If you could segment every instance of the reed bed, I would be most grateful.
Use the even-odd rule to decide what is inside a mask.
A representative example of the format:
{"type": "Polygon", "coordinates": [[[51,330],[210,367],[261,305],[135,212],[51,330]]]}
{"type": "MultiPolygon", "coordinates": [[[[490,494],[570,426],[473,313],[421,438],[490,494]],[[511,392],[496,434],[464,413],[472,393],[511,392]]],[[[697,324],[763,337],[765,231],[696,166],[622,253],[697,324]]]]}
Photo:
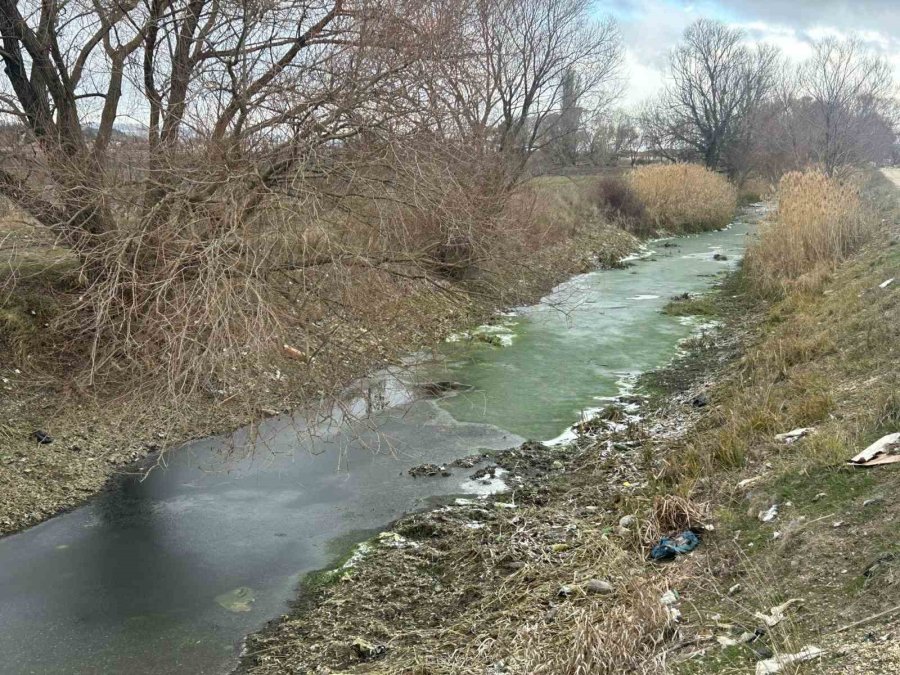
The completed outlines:
{"type": "Polygon", "coordinates": [[[645,207],[648,220],[658,229],[682,233],[690,233],[723,228],[731,221],[737,206],[737,191],[725,177],[700,165],[690,164],[674,164],[670,165],[648,165],[635,170],[628,176],[631,187],[645,207]]]}
{"type": "Polygon", "coordinates": [[[854,180],[841,180],[814,170],[787,173],[780,181],[777,191],[777,211],[767,224],[762,227],[758,240],[749,247],[746,259],[748,277],[757,289],[764,292],[777,293],[790,288],[801,290],[817,290],[831,271],[870,238],[877,229],[878,223],[871,210],[864,206],[858,182],[854,180]]]}

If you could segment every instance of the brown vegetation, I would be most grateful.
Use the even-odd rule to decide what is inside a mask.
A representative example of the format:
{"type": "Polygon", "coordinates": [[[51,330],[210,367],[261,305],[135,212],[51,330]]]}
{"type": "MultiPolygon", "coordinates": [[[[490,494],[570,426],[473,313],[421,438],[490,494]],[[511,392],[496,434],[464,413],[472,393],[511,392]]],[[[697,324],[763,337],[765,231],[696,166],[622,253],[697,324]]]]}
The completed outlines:
{"type": "Polygon", "coordinates": [[[749,247],[746,262],[748,276],[752,283],[765,292],[780,291],[788,284],[814,291],[819,287],[824,276],[871,238],[878,228],[878,216],[862,198],[859,177],[840,180],[816,171],[787,173],[780,181],[777,191],[777,211],[761,229],[758,240],[749,247]]]}
{"type": "Polygon", "coordinates": [[[636,169],[629,175],[630,185],[645,208],[649,221],[658,229],[681,233],[723,228],[730,222],[736,208],[737,198],[735,189],[726,178],[702,166],[686,164],[644,166],[636,169]]]}
{"type": "Polygon", "coordinates": [[[599,104],[619,62],[620,43],[614,23],[589,19],[586,0],[425,3],[296,0],[255,7],[202,1],[162,0],[152,3],[81,7],[57,2],[0,3],[5,79],[0,89],[4,122],[0,190],[21,222],[5,238],[3,287],[14,300],[0,333],[30,376],[38,369],[86,395],[110,397],[137,388],[180,409],[179,400],[199,396],[257,407],[252,383],[285,364],[301,398],[326,399],[365,363],[371,366],[387,356],[383,343],[405,344],[397,315],[416,303],[424,324],[413,328],[420,338],[440,332],[441,312],[503,295],[513,264],[557,274],[525,260],[531,254],[545,256],[578,230],[521,216],[520,186],[528,159],[559,130],[550,119],[568,81],[569,94],[599,104]],[[45,310],[25,348],[33,307],[21,300],[31,287],[43,289],[45,310]],[[133,105],[148,110],[146,122],[122,131],[117,125],[133,105]],[[51,271],[34,250],[53,251],[51,271]],[[283,364],[285,343],[296,357],[283,364]],[[26,229],[35,234],[25,243],[18,235],[26,229]]]}

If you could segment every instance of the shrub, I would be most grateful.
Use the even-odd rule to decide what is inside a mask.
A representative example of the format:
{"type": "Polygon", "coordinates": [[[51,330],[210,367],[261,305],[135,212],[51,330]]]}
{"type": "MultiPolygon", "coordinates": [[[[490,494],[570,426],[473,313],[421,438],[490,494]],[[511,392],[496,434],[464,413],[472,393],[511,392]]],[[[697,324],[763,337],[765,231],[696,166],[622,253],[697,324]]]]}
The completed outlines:
{"type": "Polygon", "coordinates": [[[759,176],[753,176],[743,179],[738,188],[738,204],[743,205],[752,204],[764,201],[771,196],[773,186],[759,176]]]}
{"type": "Polygon", "coordinates": [[[539,249],[549,244],[562,242],[576,233],[580,227],[585,226],[594,216],[592,205],[587,197],[584,181],[562,176],[543,176],[529,181],[518,187],[511,196],[506,206],[505,215],[508,222],[515,223],[518,229],[524,229],[519,238],[524,246],[535,249],[539,249]]]}
{"type": "Polygon", "coordinates": [[[648,220],[647,210],[627,180],[620,176],[602,176],[592,187],[591,199],[603,215],[610,220],[618,220],[628,229],[635,232],[640,232],[647,228],[648,220]]]}
{"type": "Polygon", "coordinates": [[[732,219],[737,203],[736,191],[726,178],[702,166],[690,164],[648,165],[634,170],[629,177],[630,185],[646,209],[648,219],[655,227],[676,232],[697,232],[725,227],[732,219]]]}
{"type": "Polygon", "coordinates": [[[859,187],[852,182],[839,180],[813,170],[803,172],[790,172],[780,180],[777,192],[777,212],[761,229],[759,239],[748,248],[746,263],[748,277],[756,288],[764,292],[778,292],[788,286],[804,290],[816,290],[838,264],[857,249],[875,231],[876,219],[862,204],[859,187]]]}

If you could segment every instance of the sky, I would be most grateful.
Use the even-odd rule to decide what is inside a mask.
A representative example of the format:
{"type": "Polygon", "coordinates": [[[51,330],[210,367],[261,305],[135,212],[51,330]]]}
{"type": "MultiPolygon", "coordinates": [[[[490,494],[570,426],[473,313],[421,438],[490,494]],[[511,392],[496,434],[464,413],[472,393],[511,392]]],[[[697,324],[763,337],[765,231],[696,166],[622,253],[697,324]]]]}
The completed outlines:
{"type": "Polygon", "coordinates": [[[810,43],[829,35],[841,37],[854,33],[890,60],[900,82],[900,0],[597,0],[598,14],[614,16],[619,23],[626,46],[623,70],[624,87],[621,104],[626,109],[633,109],[658,92],[664,82],[667,54],[677,43],[685,28],[699,18],[716,19],[745,30],[750,41],[761,41],[777,45],[793,60],[802,61],[810,52],[810,43]]]}

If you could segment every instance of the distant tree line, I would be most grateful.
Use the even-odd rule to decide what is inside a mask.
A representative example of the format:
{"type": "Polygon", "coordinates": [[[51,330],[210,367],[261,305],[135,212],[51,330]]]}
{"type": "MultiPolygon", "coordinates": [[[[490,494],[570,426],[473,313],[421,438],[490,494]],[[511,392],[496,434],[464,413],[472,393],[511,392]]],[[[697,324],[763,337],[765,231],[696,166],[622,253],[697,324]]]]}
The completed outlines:
{"type": "Polygon", "coordinates": [[[556,164],[563,164],[575,154],[579,162],[598,165],[634,164],[639,161],[694,161],[738,179],[752,172],[772,179],[789,170],[817,165],[830,175],[847,166],[890,163],[898,159],[897,129],[898,115],[891,66],[855,36],[842,40],[830,36],[814,44],[812,55],[802,63],[790,65],[776,47],[765,45],[750,46],[743,31],[715,21],[699,20],[687,29],[681,42],[670,54],[665,89],[635,114],[613,111],[584,119],[580,129],[571,135],[578,139],[578,152],[556,153],[556,164]]]}

